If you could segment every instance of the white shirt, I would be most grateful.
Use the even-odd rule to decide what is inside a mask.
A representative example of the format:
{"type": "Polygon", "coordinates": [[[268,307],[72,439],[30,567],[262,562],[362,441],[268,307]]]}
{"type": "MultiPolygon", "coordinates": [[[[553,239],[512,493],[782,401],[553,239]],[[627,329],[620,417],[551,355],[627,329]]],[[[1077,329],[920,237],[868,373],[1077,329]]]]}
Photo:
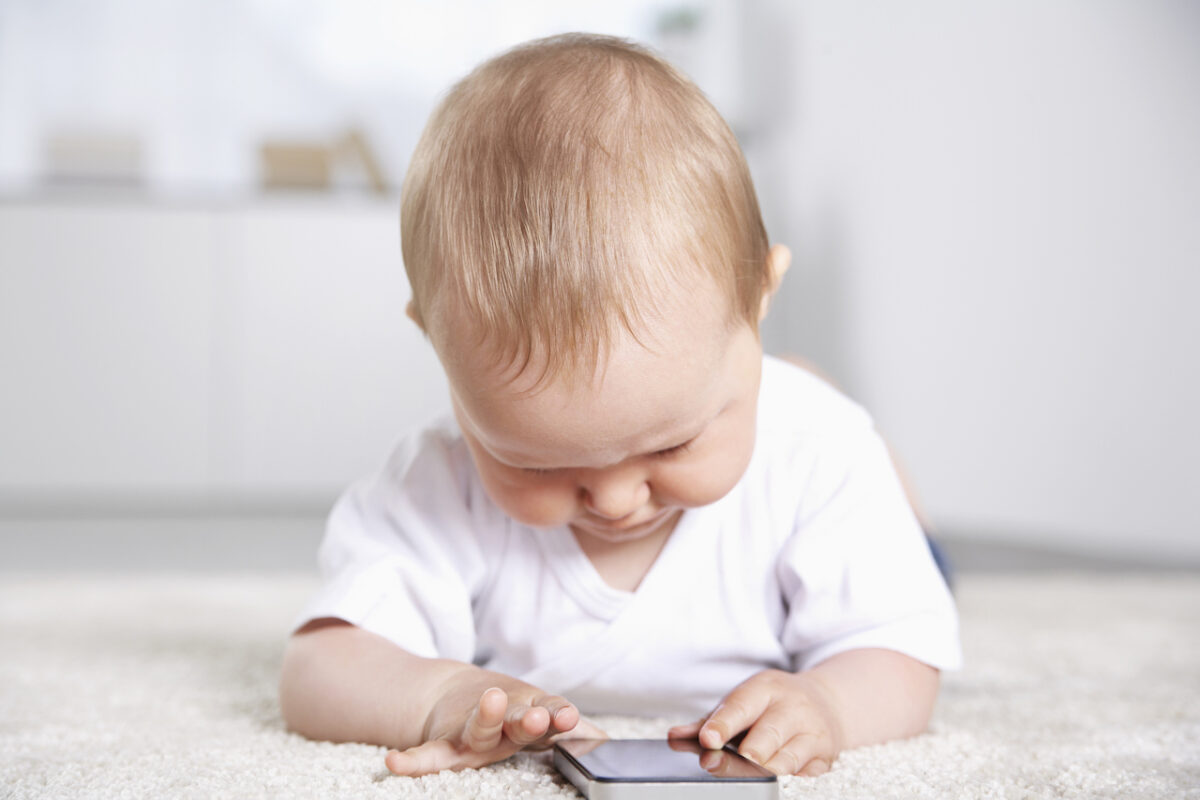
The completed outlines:
{"type": "Polygon", "coordinates": [[[318,558],[326,582],[296,623],[334,616],[383,636],[416,655],[457,659],[507,673],[574,702],[583,712],[662,716],[703,715],[739,683],[764,668],[804,669],[845,650],[867,647],[894,649],[942,670],[961,664],[956,611],[880,438],[863,409],[804,370],[766,356],[760,393],[755,450],[746,472],[732,491],[714,504],[686,511],[635,593],[614,589],[604,582],[567,528],[535,529],[509,519],[486,495],[456,423],[448,418],[402,441],[382,471],[348,489],[332,512],[318,558]]]}

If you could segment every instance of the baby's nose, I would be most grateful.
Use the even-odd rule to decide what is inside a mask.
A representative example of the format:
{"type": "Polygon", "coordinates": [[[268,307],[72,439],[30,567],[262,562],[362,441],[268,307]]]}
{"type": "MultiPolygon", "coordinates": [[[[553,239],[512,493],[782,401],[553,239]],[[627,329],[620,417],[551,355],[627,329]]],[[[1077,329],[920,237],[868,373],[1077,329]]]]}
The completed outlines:
{"type": "Polygon", "coordinates": [[[584,505],[588,512],[610,521],[616,521],[628,516],[643,506],[649,499],[649,488],[643,479],[626,476],[622,478],[606,478],[592,481],[583,489],[584,505]]]}

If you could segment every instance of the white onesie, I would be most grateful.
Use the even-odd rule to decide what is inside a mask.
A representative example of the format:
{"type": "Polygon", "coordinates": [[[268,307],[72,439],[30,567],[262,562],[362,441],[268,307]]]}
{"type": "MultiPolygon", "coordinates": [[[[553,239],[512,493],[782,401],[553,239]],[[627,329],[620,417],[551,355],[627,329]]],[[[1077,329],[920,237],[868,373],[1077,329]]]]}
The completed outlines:
{"type": "Polygon", "coordinates": [[[332,512],[318,558],[325,583],[296,622],[334,616],[381,635],[417,655],[474,662],[567,697],[586,713],[700,717],[741,681],[764,668],[804,669],[844,650],[867,647],[889,648],[945,670],[961,662],[955,607],[897,478],[885,446],[862,409],[810,373],[766,356],[760,393],[755,451],[746,472],[730,493],[711,505],[686,511],[635,593],[606,585],[567,528],[535,529],[511,520],[488,499],[455,422],[449,418],[403,440],[381,472],[349,488],[332,512]]]}

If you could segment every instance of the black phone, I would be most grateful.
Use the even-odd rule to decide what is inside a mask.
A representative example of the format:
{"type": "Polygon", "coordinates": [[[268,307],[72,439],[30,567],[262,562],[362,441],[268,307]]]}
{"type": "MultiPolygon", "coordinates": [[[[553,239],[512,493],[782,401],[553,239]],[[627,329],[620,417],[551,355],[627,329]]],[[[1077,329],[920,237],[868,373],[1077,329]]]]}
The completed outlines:
{"type": "Polygon", "coordinates": [[[777,800],[778,783],[774,774],[730,749],[712,750],[703,748],[697,739],[562,739],[554,745],[554,765],[588,800],[666,800],[701,797],[713,800],[777,800]]]}

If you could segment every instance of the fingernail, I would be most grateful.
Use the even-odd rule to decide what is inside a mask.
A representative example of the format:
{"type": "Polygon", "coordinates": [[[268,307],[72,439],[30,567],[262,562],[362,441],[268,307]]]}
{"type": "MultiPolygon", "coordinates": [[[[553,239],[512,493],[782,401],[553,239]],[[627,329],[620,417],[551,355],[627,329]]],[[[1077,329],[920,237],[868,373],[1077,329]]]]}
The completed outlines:
{"type": "Polygon", "coordinates": [[[699,732],[698,737],[703,745],[712,749],[719,749],[723,744],[722,738],[719,732],[706,724],[699,732]]]}

